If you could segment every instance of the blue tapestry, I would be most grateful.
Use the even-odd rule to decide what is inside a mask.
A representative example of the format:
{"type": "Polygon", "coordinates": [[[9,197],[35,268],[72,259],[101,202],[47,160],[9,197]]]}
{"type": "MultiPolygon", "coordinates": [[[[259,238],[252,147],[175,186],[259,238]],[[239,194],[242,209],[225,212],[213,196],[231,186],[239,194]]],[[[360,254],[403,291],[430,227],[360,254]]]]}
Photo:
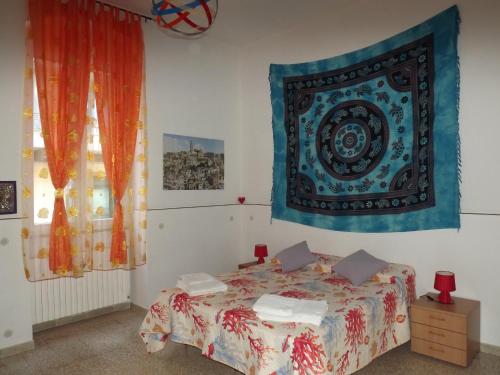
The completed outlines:
{"type": "Polygon", "coordinates": [[[408,231],[443,228],[459,228],[459,161],[458,110],[459,78],[457,48],[459,21],[458,8],[454,6],[421,24],[375,45],[337,57],[306,63],[269,66],[273,117],[274,156],[272,217],[317,227],[354,232],[383,232],[408,231]]]}

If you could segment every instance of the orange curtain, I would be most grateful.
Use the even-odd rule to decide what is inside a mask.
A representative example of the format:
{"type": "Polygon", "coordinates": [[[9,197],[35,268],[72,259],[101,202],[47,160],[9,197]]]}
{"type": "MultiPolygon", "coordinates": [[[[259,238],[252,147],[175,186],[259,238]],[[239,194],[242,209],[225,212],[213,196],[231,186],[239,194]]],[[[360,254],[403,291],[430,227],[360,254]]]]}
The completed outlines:
{"type": "Polygon", "coordinates": [[[93,0],[84,1],[71,0],[63,4],[60,0],[29,0],[29,8],[36,78],[42,130],[46,153],[52,184],[56,190],[49,245],[49,266],[51,271],[57,274],[64,274],[73,270],[70,240],[70,233],[64,200],[64,191],[74,167],[79,158],[82,137],[85,121],[90,72],[91,38],[91,21],[95,4],[93,0]]]}
{"type": "Polygon", "coordinates": [[[96,98],[99,129],[105,169],[115,202],[112,231],[112,241],[110,255],[110,261],[114,264],[127,264],[127,247],[123,221],[123,212],[121,201],[127,187],[132,169],[135,150],[140,109],[143,66],[143,39],[140,18],[127,12],[123,14],[115,8],[109,10],[100,6],[95,17],[93,32],[94,44],[94,86],[96,98]]]}

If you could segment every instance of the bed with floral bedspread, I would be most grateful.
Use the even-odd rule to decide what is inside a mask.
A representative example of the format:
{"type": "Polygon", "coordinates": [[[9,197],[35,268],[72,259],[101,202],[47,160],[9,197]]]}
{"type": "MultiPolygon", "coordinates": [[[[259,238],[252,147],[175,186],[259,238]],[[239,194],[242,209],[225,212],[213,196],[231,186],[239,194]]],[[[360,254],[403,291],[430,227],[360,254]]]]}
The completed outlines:
{"type": "Polygon", "coordinates": [[[342,258],[320,254],[318,262],[295,272],[281,273],[281,266],[273,261],[217,277],[228,285],[228,292],[195,297],[191,297],[180,289],[176,288],[163,290],[150,308],[139,332],[150,352],[160,351],[168,340],[195,346],[201,349],[203,355],[228,365],[246,374],[350,374],[367,365],[375,358],[410,339],[408,308],[415,295],[415,273],[412,267],[399,264],[390,264],[388,268],[360,286],[355,287],[346,279],[331,272],[331,267],[342,258]],[[329,311],[320,326],[297,323],[280,323],[259,320],[252,308],[257,298],[264,293],[274,293],[284,296],[328,301],[329,311]]]}

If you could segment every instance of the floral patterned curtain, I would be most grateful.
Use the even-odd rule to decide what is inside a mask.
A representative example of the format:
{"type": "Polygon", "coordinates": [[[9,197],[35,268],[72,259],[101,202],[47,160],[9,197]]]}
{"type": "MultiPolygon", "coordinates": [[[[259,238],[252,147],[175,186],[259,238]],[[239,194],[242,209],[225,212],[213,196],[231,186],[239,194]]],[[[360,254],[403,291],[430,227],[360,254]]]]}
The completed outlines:
{"type": "Polygon", "coordinates": [[[49,242],[49,268],[54,273],[63,275],[74,270],[71,253],[70,232],[64,201],[64,189],[68,183],[71,172],[78,161],[84,126],[90,73],[90,51],[91,19],[94,3],[91,1],[79,3],[75,0],[63,5],[60,1],[47,1],[29,0],[29,9],[33,40],[34,63],[37,79],[38,99],[45,150],[50,178],[55,189],[55,196],[49,242]]]}
{"type": "MultiPolygon", "coordinates": [[[[118,268],[131,269],[146,262],[146,182],[147,178],[145,113],[144,96],[140,96],[138,120],[136,124],[135,150],[130,167],[130,177],[124,191],[121,203],[124,213],[124,234],[127,244],[127,262],[111,262],[112,222],[114,205],[103,158],[94,90],[93,74],[89,71],[87,88],[85,94],[80,95],[78,109],[83,108],[83,121],[81,127],[81,135],[75,135],[81,139],[79,147],[72,147],[65,154],[71,162],[67,163],[67,183],[57,191],[52,182],[60,169],[57,165],[55,173],[50,164],[49,148],[55,134],[46,132],[44,125],[43,102],[44,91],[36,89],[42,86],[37,82],[45,76],[34,67],[34,33],[31,20],[27,21],[26,36],[25,92],[23,114],[22,179],[21,183],[23,226],[21,234],[26,277],[30,282],[66,276],[78,277],[91,270],[110,270],[118,268]],[[51,236],[54,212],[66,213],[67,221],[64,249],[69,249],[65,256],[53,263],[51,236]],[[53,201],[58,199],[57,208],[53,201]]],[[[75,137],[73,128],[65,129],[67,137],[59,136],[63,128],[58,128],[57,142],[68,142],[75,137]]],[[[63,5],[68,7],[77,0],[71,0],[63,5]]],[[[141,85],[143,85],[143,71],[141,70],[141,85]]],[[[61,0],[50,0],[52,4],[61,0]]]]}
{"type": "Polygon", "coordinates": [[[97,102],[99,125],[104,164],[113,195],[115,208],[113,218],[111,253],[111,263],[122,264],[127,264],[127,246],[123,224],[123,211],[121,201],[128,183],[136,144],[137,125],[140,109],[141,88],[144,50],[142,32],[139,17],[126,12],[125,17],[121,20],[119,10],[115,8],[107,10],[99,5],[94,25],[93,32],[95,53],[94,58],[95,91],[97,102]]]}

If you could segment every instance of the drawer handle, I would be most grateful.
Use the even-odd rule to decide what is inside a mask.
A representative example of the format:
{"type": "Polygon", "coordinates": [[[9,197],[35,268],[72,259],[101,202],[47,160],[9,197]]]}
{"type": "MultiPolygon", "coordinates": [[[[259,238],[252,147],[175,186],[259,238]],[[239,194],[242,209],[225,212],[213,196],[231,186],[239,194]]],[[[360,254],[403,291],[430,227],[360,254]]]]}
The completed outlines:
{"type": "Polygon", "coordinates": [[[432,347],[434,346],[429,346],[429,349],[433,351],[440,352],[438,353],[443,353],[446,352],[442,349],[432,347]]]}
{"type": "Polygon", "coordinates": [[[429,318],[435,320],[441,321],[445,321],[447,319],[438,316],[430,315],[429,314],[429,318]]]}
{"type": "Polygon", "coordinates": [[[429,330],[428,333],[431,335],[442,337],[445,337],[445,334],[441,333],[434,332],[429,330]]]}

